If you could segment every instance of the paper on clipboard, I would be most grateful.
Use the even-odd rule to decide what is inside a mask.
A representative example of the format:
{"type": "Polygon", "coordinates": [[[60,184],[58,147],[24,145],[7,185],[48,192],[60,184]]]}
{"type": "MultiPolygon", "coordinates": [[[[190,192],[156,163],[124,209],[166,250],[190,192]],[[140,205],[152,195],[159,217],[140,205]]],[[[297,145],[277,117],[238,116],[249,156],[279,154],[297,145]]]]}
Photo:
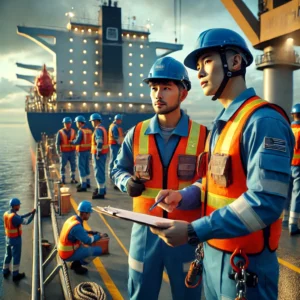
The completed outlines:
{"type": "Polygon", "coordinates": [[[170,227],[173,220],[163,218],[145,214],[130,211],[112,207],[108,206],[106,207],[102,207],[98,206],[93,208],[94,211],[103,214],[133,222],[149,226],[162,228],[166,228],[170,227]]]}

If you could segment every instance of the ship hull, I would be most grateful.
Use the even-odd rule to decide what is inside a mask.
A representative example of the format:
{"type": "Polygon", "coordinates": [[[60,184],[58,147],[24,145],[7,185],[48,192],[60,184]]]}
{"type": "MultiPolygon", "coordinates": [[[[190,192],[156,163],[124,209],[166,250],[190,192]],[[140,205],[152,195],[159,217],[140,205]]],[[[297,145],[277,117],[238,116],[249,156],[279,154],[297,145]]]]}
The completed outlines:
{"type": "MultiPolygon", "coordinates": [[[[60,113],[53,113],[27,112],[27,120],[29,129],[33,138],[35,142],[41,141],[41,134],[44,133],[49,136],[56,134],[58,130],[63,127],[62,121],[64,117],[71,117],[73,122],[77,115],[82,115],[88,121],[90,116],[93,112],[86,113],[78,112],[74,112],[68,113],[64,112],[60,113]]],[[[126,131],[137,124],[139,122],[152,117],[154,113],[123,113],[123,118],[122,127],[124,131],[126,131]]],[[[107,130],[114,119],[114,116],[118,113],[109,113],[101,114],[102,118],[102,124],[107,130]]],[[[75,122],[71,126],[77,130],[75,122]]],[[[92,129],[91,123],[87,122],[87,125],[92,129]]]]}

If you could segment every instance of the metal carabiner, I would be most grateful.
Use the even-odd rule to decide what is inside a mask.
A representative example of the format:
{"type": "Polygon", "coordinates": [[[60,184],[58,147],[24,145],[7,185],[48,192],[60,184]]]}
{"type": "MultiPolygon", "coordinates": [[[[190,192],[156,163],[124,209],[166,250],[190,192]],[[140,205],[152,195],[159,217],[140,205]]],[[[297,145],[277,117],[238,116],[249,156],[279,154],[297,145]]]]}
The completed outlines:
{"type": "Polygon", "coordinates": [[[240,273],[243,267],[244,271],[245,270],[248,268],[249,262],[248,256],[246,254],[243,250],[244,249],[236,248],[234,252],[233,253],[230,258],[230,262],[231,266],[236,273],[240,273]],[[242,267],[235,264],[234,260],[236,256],[241,256],[244,260],[245,262],[243,266],[242,267]]]}

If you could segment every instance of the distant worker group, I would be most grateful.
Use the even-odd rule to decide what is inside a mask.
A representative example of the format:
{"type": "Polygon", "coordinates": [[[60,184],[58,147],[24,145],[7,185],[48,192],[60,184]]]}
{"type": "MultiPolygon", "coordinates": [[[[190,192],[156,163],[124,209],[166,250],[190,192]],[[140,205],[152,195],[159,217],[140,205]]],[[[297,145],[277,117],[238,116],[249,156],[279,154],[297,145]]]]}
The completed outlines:
{"type": "Polygon", "coordinates": [[[77,163],[79,171],[80,184],[77,185],[77,192],[85,192],[91,187],[90,174],[90,156],[92,155],[93,168],[95,179],[97,186],[94,190],[92,195],[92,199],[104,199],[106,194],[106,163],[107,155],[110,149],[109,176],[111,178],[111,171],[119,149],[124,137],[121,125],[122,121],[122,114],[117,114],[114,118],[114,120],[110,126],[108,134],[106,129],[102,124],[102,118],[99,113],[95,113],[90,116],[90,121],[94,131],[90,129],[84,116],[77,116],[75,119],[76,125],[78,129],[77,133],[72,127],[72,119],[69,117],[65,117],[62,122],[65,128],[60,129],[56,136],[56,151],[60,158],[60,183],[65,185],[66,181],[65,168],[68,162],[70,162],[71,175],[71,183],[78,183],[75,178],[76,168],[76,151],[77,153],[77,163]]]}

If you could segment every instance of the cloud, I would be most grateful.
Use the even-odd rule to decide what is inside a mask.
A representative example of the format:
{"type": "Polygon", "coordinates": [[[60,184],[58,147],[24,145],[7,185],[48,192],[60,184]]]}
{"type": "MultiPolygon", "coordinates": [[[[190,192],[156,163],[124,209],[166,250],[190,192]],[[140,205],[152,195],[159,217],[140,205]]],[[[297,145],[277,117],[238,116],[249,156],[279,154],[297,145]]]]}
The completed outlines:
{"type": "Polygon", "coordinates": [[[8,95],[12,93],[20,92],[20,89],[15,86],[15,83],[5,78],[0,78],[0,99],[1,99],[8,95]]]}
{"type": "Polygon", "coordinates": [[[19,92],[8,93],[10,94],[5,95],[5,97],[0,97],[0,109],[1,111],[5,109],[24,109],[25,98],[26,94],[23,92],[17,91],[19,92]]]}

